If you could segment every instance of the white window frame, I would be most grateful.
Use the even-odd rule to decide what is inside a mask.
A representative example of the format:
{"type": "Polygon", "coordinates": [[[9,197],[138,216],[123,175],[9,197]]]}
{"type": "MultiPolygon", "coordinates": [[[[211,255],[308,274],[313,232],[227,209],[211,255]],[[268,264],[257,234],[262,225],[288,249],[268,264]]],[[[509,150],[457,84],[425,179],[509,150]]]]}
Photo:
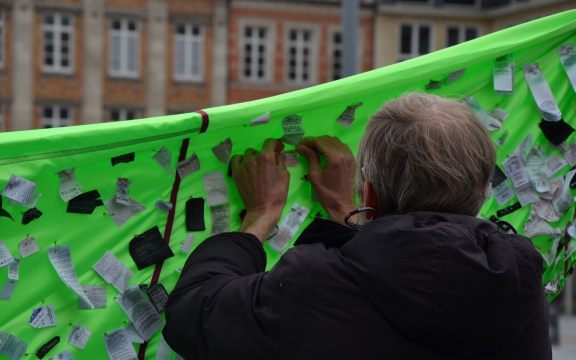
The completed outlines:
{"type": "MultiPolygon", "coordinates": [[[[239,29],[238,54],[240,55],[238,58],[238,77],[241,81],[251,83],[267,83],[272,82],[274,78],[273,69],[273,65],[275,61],[275,54],[274,50],[276,42],[276,22],[257,19],[241,19],[239,22],[239,29]],[[246,76],[244,72],[244,67],[246,55],[245,46],[248,42],[245,36],[246,27],[261,28],[265,28],[267,33],[266,39],[262,42],[265,47],[265,52],[264,77],[260,78],[254,75],[246,76]]],[[[252,44],[254,47],[254,42],[252,44]]]]}
{"type": "Polygon", "coordinates": [[[435,28],[434,24],[425,22],[400,22],[398,27],[398,31],[397,56],[397,61],[403,61],[411,59],[426,54],[419,54],[419,29],[424,26],[428,27],[430,31],[429,48],[429,53],[435,52],[435,28]],[[402,26],[412,26],[411,47],[411,54],[404,54],[401,52],[402,44],[402,26]]]}
{"type": "MultiPolygon", "coordinates": [[[[289,84],[300,85],[311,85],[317,83],[318,69],[317,59],[319,58],[318,51],[319,37],[321,33],[317,26],[298,23],[292,23],[286,22],[284,28],[285,39],[284,42],[285,53],[284,68],[283,70],[285,82],[289,84]],[[309,31],[311,35],[310,43],[309,74],[307,81],[300,78],[294,80],[289,78],[290,64],[289,65],[290,57],[290,47],[293,41],[290,38],[290,33],[295,30],[296,31],[309,31]]],[[[297,43],[298,43],[300,39],[296,39],[297,43]]]]}
{"type": "Polygon", "coordinates": [[[47,122],[51,124],[51,128],[56,128],[66,126],[72,126],[74,123],[74,107],[67,105],[61,105],[56,104],[52,105],[41,105],[41,117],[40,128],[44,129],[47,122]],[[60,116],[60,109],[68,109],[68,118],[67,120],[68,124],[62,124],[60,116]],[[45,108],[52,108],[52,118],[45,118],[44,113],[45,108]]]}
{"type": "Polygon", "coordinates": [[[0,8],[0,69],[5,67],[5,62],[6,53],[5,48],[5,40],[6,36],[5,35],[6,31],[5,20],[5,14],[6,12],[4,8],[0,8]]]}
{"type": "MultiPolygon", "coordinates": [[[[328,81],[334,81],[334,58],[333,53],[336,48],[333,40],[336,33],[340,33],[341,37],[342,37],[341,26],[333,25],[328,27],[328,33],[329,39],[327,47],[328,53],[328,62],[329,66],[328,77],[328,81]]],[[[361,26],[358,29],[357,35],[356,50],[357,54],[356,61],[356,74],[363,72],[364,66],[364,50],[365,34],[366,28],[361,26]]],[[[343,37],[341,39],[341,43],[340,47],[343,52],[343,37]]],[[[342,65],[341,72],[343,71],[343,62],[340,64],[342,65]]]]}
{"type": "Polygon", "coordinates": [[[41,20],[42,28],[42,66],[41,68],[43,72],[48,73],[73,74],[74,70],[74,16],[68,13],[52,12],[44,12],[41,20]],[[53,65],[45,65],[45,35],[48,31],[52,32],[53,50],[53,65]],[[68,54],[69,58],[69,66],[65,67],[61,65],[62,56],[61,47],[61,34],[68,33],[69,37],[69,50],[68,54]],[[53,16],[53,24],[46,24],[44,20],[46,16],[53,16]],[[68,25],[61,25],[61,18],[66,17],[70,20],[68,25]]]}
{"type": "Polygon", "coordinates": [[[451,28],[458,28],[458,44],[455,45],[457,45],[466,42],[465,37],[466,31],[468,28],[472,28],[476,30],[476,38],[478,38],[482,36],[481,31],[481,27],[477,25],[465,24],[446,24],[445,29],[445,40],[444,38],[445,44],[444,43],[446,49],[449,46],[448,31],[451,28]]]}
{"type": "Polygon", "coordinates": [[[125,17],[111,18],[109,24],[109,46],[108,73],[110,77],[127,78],[135,79],[139,77],[140,69],[140,62],[141,46],[140,42],[141,22],[135,19],[125,17]],[[120,40],[120,69],[114,69],[113,65],[115,53],[114,52],[114,44],[113,40],[115,36],[119,36],[120,40]],[[134,69],[128,69],[128,57],[129,59],[128,42],[130,39],[134,40],[136,46],[134,55],[135,59],[134,69]],[[134,22],[136,29],[135,31],[128,30],[128,22],[134,22]],[[120,21],[121,29],[113,29],[113,25],[115,21],[120,21]]]}
{"type": "Polygon", "coordinates": [[[113,107],[115,108],[110,108],[108,114],[108,118],[109,122],[114,122],[123,121],[134,120],[139,119],[140,115],[139,111],[129,108],[113,107]],[[118,111],[119,115],[119,119],[117,120],[113,120],[112,117],[112,112],[114,111],[118,111]],[[134,114],[134,118],[132,119],[127,119],[128,115],[127,117],[128,112],[133,112],[134,114]]]}
{"type": "Polygon", "coordinates": [[[175,81],[185,81],[200,82],[204,81],[204,75],[205,69],[204,65],[205,51],[205,38],[206,26],[190,23],[180,23],[175,25],[174,26],[174,32],[173,77],[175,81]],[[184,65],[183,63],[184,73],[178,73],[179,58],[178,47],[180,42],[182,42],[184,47],[184,65]],[[199,54],[197,65],[193,60],[193,56],[192,56],[194,45],[198,47],[199,54]],[[179,34],[177,29],[181,26],[185,26],[185,34],[179,34]],[[193,28],[198,26],[199,30],[199,35],[193,35],[193,28]],[[199,74],[194,74],[192,70],[196,65],[199,70],[199,74]]]}

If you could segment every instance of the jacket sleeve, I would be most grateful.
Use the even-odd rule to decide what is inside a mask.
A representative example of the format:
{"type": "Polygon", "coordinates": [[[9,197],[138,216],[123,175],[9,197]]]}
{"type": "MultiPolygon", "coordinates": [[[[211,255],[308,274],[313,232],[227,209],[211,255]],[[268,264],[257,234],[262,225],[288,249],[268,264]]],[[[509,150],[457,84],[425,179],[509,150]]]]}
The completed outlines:
{"type": "Polygon", "coordinates": [[[262,245],[253,234],[235,232],[216,235],[206,240],[195,249],[189,257],[174,290],[169,296],[166,309],[166,324],[162,334],[172,349],[186,359],[268,359],[277,357],[280,345],[280,311],[281,269],[265,274],[266,256],[262,245]]]}

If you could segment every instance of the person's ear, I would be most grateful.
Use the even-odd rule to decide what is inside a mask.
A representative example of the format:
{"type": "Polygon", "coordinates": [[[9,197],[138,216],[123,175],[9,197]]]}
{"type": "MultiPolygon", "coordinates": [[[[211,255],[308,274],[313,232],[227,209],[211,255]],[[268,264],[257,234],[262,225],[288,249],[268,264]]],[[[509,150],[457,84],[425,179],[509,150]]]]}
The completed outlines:
{"type": "MultiPolygon", "coordinates": [[[[364,185],[363,192],[364,202],[363,207],[370,207],[375,209],[378,211],[379,206],[379,202],[376,193],[372,184],[365,180],[364,185]]],[[[364,214],[367,220],[372,220],[373,216],[373,213],[367,210],[364,214]]]]}

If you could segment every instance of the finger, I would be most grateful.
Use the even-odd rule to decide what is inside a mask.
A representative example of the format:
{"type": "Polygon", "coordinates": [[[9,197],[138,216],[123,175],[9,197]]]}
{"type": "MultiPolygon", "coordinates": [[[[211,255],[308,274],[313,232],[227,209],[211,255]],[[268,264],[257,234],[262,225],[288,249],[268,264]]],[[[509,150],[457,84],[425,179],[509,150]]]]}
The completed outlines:
{"type": "Polygon", "coordinates": [[[270,153],[274,153],[276,155],[280,154],[284,148],[284,144],[280,141],[275,139],[269,138],[270,139],[266,139],[264,143],[262,148],[262,152],[270,153]]]}
{"type": "Polygon", "coordinates": [[[286,158],[286,154],[282,153],[280,153],[280,154],[276,156],[276,160],[278,165],[278,168],[282,170],[286,170],[285,160],[286,158]]]}
{"type": "Polygon", "coordinates": [[[320,158],[318,153],[315,148],[307,147],[309,146],[300,145],[295,149],[298,153],[306,158],[309,164],[309,172],[319,171],[320,169],[320,158]]]}
{"type": "Polygon", "coordinates": [[[236,169],[240,166],[240,164],[242,161],[243,156],[239,155],[234,155],[231,159],[232,172],[234,173],[236,169]]]}
{"type": "Polygon", "coordinates": [[[307,137],[303,138],[301,142],[297,146],[303,145],[314,149],[318,152],[326,156],[327,156],[335,150],[331,143],[331,138],[328,136],[323,136],[321,137],[307,137]]]}
{"type": "Polygon", "coordinates": [[[244,160],[253,156],[257,155],[258,153],[255,149],[251,148],[249,148],[245,150],[244,156],[244,160]]]}

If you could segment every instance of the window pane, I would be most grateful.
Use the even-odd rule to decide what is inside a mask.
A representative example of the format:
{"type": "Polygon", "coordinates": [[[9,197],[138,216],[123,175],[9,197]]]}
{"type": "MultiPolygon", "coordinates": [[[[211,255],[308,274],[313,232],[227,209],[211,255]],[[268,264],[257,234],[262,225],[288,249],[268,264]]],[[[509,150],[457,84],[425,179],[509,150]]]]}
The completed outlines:
{"type": "Polygon", "coordinates": [[[53,114],[53,110],[52,107],[43,107],[43,117],[46,118],[52,118],[53,114]]]}
{"type": "Polygon", "coordinates": [[[466,28],[465,39],[467,41],[472,40],[476,38],[477,38],[477,30],[474,28],[466,28]]]}
{"type": "Polygon", "coordinates": [[[266,29],[264,28],[260,28],[259,31],[259,38],[263,38],[262,39],[266,37],[266,29]]]}
{"type": "Polygon", "coordinates": [[[44,18],[44,23],[47,24],[52,24],[54,23],[54,19],[53,15],[46,15],[44,18]]]}
{"type": "Polygon", "coordinates": [[[179,75],[185,75],[185,42],[182,40],[177,40],[176,43],[176,53],[175,57],[176,65],[176,73],[179,75]]]}
{"type": "Polygon", "coordinates": [[[421,55],[429,53],[430,43],[430,30],[428,26],[420,26],[419,29],[419,55],[421,55]]]}
{"type": "Polygon", "coordinates": [[[66,108],[61,108],[60,111],[60,119],[64,119],[64,120],[69,118],[69,110],[66,108]]]}
{"type": "Polygon", "coordinates": [[[121,58],[120,60],[121,52],[121,40],[120,36],[113,36],[112,39],[111,58],[112,62],[111,67],[114,70],[119,71],[121,68],[121,58]]]}
{"type": "Polygon", "coordinates": [[[136,31],[136,23],[132,21],[129,21],[128,24],[128,30],[131,31],[136,31]]]}
{"type": "Polygon", "coordinates": [[[196,26],[195,26],[193,27],[192,28],[192,34],[197,36],[200,35],[200,27],[196,26]]]}
{"type": "Polygon", "coordinates": [[[184,34],[186,33],[186,29],[184,25],[180,25],[176,26],[176,33],[179,34],[184,34]]]}
{"type": "Polygon", "coordinates": [[[132,37],[128,38],[128,49],[127,70],[129,71],[136,71],[137,51],[137,46],[136,39],[132,37]]]}
{"type": "Polygon", "coordinates": [[[121,24],[120,20],[114,20],[112,23],[112,28],[115,30],[120,30],[121,28],[121,24]]]}
{"type": "Polygon", "coordinates": [[[290,40],[292,40],[293,41],[297,39],[297,31],[292,30],[290,33],[290,40]]]}
{"type": "Polygon", "coordinates": [[[340,33],[334,33],[334,43],[339,44],[342,42],[341,35],[340,33]]]}
{"type": "Polygon", "coordinates": [[[251,37],[252,35],[252,27],[246,27],[245,32],[245,36],[247,37],[251,37]]]}
{"type": "Polygon", "coordinates": [[[193,42],[192,45],[192,66],[191,73],[196,76],[200,75],[200,60],[201,62],[200,55],[200,44],[197,42],[193,42]]]}
{"type": "Polygon", "coordinates": [[[61,19],[61,24],[65,26],[69,25],[70,24],[70,20],[69,17],[65,16],[64,15],[61,19]]]}
{"type": "Polygon", "coordinates": [[[135,115],[136,114],[132,111],[126,111],[126,120],[132,120],[136,118],[135,115]]]}
{"type": "Polygon", "coordinates": [[[449,27],[447,31],[447,45],[448,47],[456,45],[459,43],[459,29],[455,27],[449,27]]]}
{"type": "Polygon", "coordinates": [[[405,25],[401,27],[401,48],[400,52],[403,54],[411,54],[412,34],[412,26],[406,25],[405,25]]]}
{"type": "Polygon", "coordinates": [[[117,110],[111,110],[110,115],[110,120],[113,121],[118,121],[120,120],[119,111],[117,110]]]}

